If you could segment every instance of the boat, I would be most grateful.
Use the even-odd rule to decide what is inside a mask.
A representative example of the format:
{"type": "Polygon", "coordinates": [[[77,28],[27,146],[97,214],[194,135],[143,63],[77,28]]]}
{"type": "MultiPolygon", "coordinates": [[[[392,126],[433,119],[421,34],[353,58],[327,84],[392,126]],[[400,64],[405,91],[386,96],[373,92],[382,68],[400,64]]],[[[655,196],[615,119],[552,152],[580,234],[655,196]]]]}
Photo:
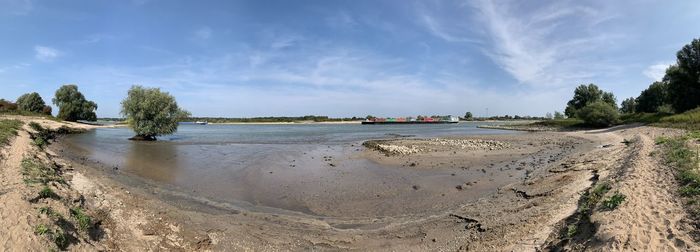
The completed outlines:
{"type": "Polygon", "coordinates": [[[195,121],[194,124],[201,125],[206,125],[209,123],[206,121],[195,121]]]}
{"type": "Polygon", "coordinates": [[[410,117],[402,118],[404,117],[394,118],[369,118],[362,122],[362,124],[435,124],[456,123],[460,122],[458,118],[450,115],[451,116],[429,117],[422,117],[420,116],[416,118],[410,117]]]}

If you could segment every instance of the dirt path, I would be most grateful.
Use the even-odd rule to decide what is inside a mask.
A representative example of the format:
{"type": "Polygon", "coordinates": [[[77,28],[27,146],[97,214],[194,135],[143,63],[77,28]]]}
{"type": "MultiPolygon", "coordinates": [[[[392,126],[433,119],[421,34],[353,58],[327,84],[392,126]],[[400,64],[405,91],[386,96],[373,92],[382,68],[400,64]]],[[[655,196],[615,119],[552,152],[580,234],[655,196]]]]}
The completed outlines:
{"type": "Polygon", "coordinates": [[[34,235],[34,229],[30,224],[35,218],[35,212],[30,204],[24,197],[27,189],[24,185],[20,168],[23,157],[31,148],[29,136],[26,130],[20,130],[2,156],[6,158],[0,161],[0,245],[3,251],[41,251],[46,249],[47,244],[34,235]]]}
{"type": "Polygon", "coordinates": [[[653,156],[652,152],[657,148],[652,138],[659,135],[660,129],[645,127],[631,130],[622,134],[633,140],[633,154],[622,176],[616,179],[619,183],[612,188],[627,196],[625,202],[618,208],[612,211],[598,211],[590,219],[601,226],[591,242],[591,249],[599,251],[627,251],[631,250],[646,251],[700,251],[698,246],[688,234],[688,230],[692,230],[684,220],[689,220],[677,193],[678,189],[673,172],[669,167],[661,164],[659,154],[653,156]]]}

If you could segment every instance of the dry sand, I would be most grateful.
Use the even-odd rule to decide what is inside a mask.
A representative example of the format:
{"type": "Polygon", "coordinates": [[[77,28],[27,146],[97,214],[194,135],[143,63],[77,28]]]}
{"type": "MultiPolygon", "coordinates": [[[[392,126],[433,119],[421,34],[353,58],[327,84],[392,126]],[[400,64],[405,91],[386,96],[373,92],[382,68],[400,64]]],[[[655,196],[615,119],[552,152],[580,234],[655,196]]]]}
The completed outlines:
{"type": "MultiPolygon", "coordinates": [[[[528,251],[543,250],[547,244],[554,244],[563,220],[575,212],[581,193],[597,180],[611,181],[612,189],[626,195],[627,199],[616,211],[595,211],[591,219],[599,229],[586,242],[552,249],[629,250],[650,251],[699,250],[690,233],[695,230],[685,222],[688,218],[678,197],[672,169],[660,163],[659,158],[649,154],[659,149],[652,140],[656,135],[680,133],[672,130],[647,127],[622,127],[595,131],[531,133],[515,136],[483,136],[470,138],[508,143],[508,148],[493,150],[478,150],[447,145],[436,145],[424,140],[402,140],[390,144],[430,147],[432,151],[390,156],[368,149],[361,156],[379,163],[406,164],[405,169],[453,169],[457,172],[466,169],[484,170],[487,175],[495,169],[528,174],[500,187],[485,196],[433,213],[377,218],[325,218],[296,214],[274,214],[237,210],[196,201],[185,195],[178,195],[158,187],[129,187],[119,182],[103,171],[65,160],[51,151],[44,153],[32,146],[25,128],[3,152],[0,191],[0,225],[7,228],[0,231],[0,242],[5,250],[44,250],[52,245],[45,238],[34,235],[33,231],[38,219],[36,206],[26,200],[34,191],[23,183],[19,165],[23,156],[35,153],[47,161],[61,164],[70,186],[63,193],[81,195],[89,212],[103,211],[107,213],[101,224],[105,236],[95,240],[83,240],[70,246],[69,250],[111,250],[134,251],[159,250],[269,251],[284,250],[328,250],[447,251],[463,250],[478,251],[528,251]],[[620,143],[625,139],[635,140],[630,146],[620,143]],[[528,160],[513,164],[513,160],[528,160]]],[[[62,123],[40,120],[45,126],[56,127],[62,123]]],[[[73,124],[69,126],[87,128],[93,126],[73,124]]],[[[440,196],[436,195],[436,204],[441,204],[440,196]]],[[[452,183],[443,185],[458,190],[452,183]]],[[[351,201],[341,207],[353,207],[351,201]]],[[[488,178],[475,185],[489,182],[488,178]]],[[[37,118],[19,118],[26,121],[37,118]]],[[[468,191],[466,183],[461,190],[468,191]]],[[[360,204],[356,207],[371,207],[360,204]]]]}

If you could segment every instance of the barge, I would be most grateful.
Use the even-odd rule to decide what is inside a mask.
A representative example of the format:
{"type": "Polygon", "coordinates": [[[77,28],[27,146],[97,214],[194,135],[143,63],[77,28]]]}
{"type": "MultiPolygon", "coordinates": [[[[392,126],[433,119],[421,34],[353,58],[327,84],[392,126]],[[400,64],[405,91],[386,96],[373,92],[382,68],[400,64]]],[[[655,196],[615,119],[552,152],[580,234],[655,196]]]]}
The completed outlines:
{"type": "Polygon", "coordinates": [[[452,116],[430,117],[422,117],[420,116],[415,118],[411,117],[387,118],[369,118],[362,122],[362,124],[437,124],[454,123],[458,123],[459,121],[458,117],[452,116]]]}

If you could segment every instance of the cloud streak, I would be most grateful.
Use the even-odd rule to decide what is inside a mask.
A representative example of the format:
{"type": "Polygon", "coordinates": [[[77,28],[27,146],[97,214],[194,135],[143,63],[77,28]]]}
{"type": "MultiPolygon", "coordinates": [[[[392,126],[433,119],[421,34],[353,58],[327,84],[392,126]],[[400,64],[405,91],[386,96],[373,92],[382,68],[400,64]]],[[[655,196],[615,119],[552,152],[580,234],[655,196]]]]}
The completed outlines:
{"type": "Polygon", "coordinates": [[[59,57],[63,55],[63,52],[51,47],[37,45],[37,46],[34,47],[35,54],[35,58],[38,60],[45,62],[50,62],[59,57]]]}

